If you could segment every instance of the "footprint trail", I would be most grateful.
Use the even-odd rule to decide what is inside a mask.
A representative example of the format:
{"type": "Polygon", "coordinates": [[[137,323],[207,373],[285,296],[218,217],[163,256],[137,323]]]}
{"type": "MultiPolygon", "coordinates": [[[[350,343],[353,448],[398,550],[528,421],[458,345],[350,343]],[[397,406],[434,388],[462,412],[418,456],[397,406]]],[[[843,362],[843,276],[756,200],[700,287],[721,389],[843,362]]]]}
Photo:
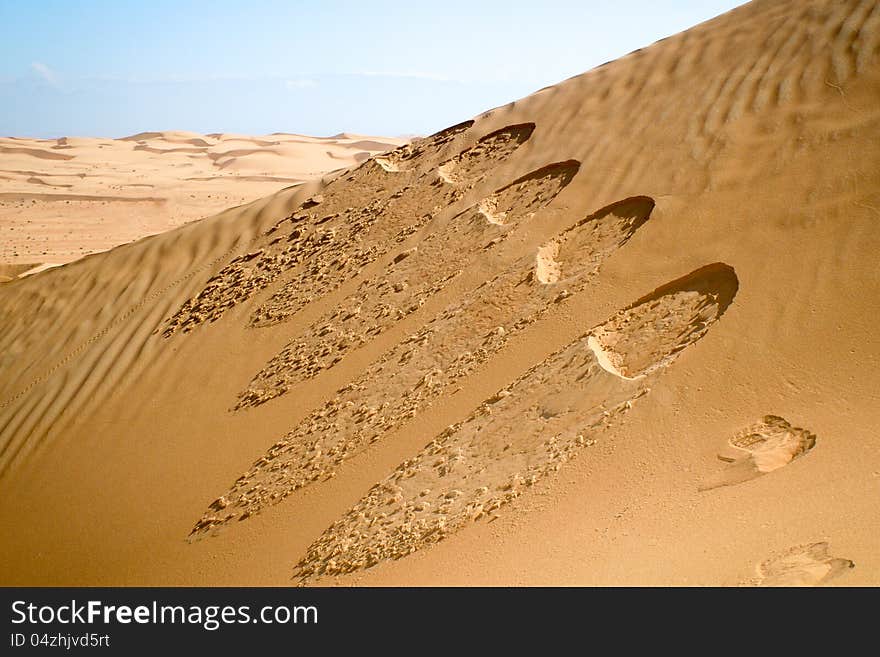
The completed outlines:
{"type": "Polygon", "coordinates": [[[669,365],[680,351],[700,339],[731,303],[739,285],[732,269],[724,264],[710,265],[654,291],[525,373],[521,378],[483,403],[470,417],[436,437],[418,455],[402,463],[316,541],[297,566],[297,576],[304,581],[314,576],[343,574],[374,565],[386,559],[398,559],[446,537],[474,521],[491,516],[543,478],[558,471],[577,449],[591,444],[608,425],[626,413],[636,399],[650,392],[647,386],[660,369],[669,365]],[[631,374],[646,374],[645,378],[635,381],[610,374],[601,367],[588,343],[589,336],[616,336],[605,344],[610,354],[631,374]]]}
{"type": "Polygon", "coordinates": [[[557,261],[561,274],[555,283],[541,283],[534,274],[535,256],[522,258],[513,268],[477,289],[432,319],[424,328],[401,342],[366,370],[360,377],[338,390],[335,396],[297,425],[246,472],[200,519],[194,531],[201,531],[251,515],[313,481],[332,475],[339,464],[409,421],[502,348],[512,335],[534,322],[568,289],[577,291],[587,285],[605,258],[623,245],[648,218],[655,204],[648,197],[634,197],[611,205],[583,219],[552,240],[558,247],[557,261]]]}

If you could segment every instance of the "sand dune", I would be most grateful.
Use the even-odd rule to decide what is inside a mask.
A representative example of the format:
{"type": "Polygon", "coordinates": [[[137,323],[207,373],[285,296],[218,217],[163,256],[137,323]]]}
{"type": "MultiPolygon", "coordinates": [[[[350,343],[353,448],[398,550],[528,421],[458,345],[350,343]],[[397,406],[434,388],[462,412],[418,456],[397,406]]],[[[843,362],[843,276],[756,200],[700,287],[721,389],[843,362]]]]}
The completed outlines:
{"type": "MultiPolygon", "coordinates": [[[[4,584],[310,584],[333,585],[515,584],[880,585],[880,518],[875,510],[880,475],[878,371],[880,160],[880,4],[874,0],[760,0],[523,99],[338,171],[186,225],[0,286],[0,521],[9,528],[0,544],[4,584]]],[[[118,141],[162,150],[195,149],[200,153],[136,151],[152,158],[192,158],[191,177],[223,174],[217,162],[275,161],[311,144],[350,157],[374,139],[352,134],[324,140],[276,133],[253,145],[236,136],[146,133],[118,141]]],[[[18,153],[19,163],[2,167],[47,181],[77,184],[41,174],[33,156],[18,153]]],[[[146,174],[135,194],[163,198],[162,181],[146,174]]],[[[100,147],[70,142],[60,153],[100,147]]],[[[7,148],[38,148],[9,140],[7,148]]]]}
{"type": "Polygon", "coordinates": [[[204,135],[180,131],[143,132],[119,139],[71,137],[44,139],[0,138],[0,263],[42,261],[61,264],[214,214],[230,206],[256,200],[289,185],[298,184],[332,170],[354,165],[365,157],[393,149],[406,140],[358,137],[336,139],[278,135],[263,138],[243,135],[204,135]],[[131,207],[132,202],[157,204],[131,207]],[[63,208],[50,204],[64,202],[63,208]]]}

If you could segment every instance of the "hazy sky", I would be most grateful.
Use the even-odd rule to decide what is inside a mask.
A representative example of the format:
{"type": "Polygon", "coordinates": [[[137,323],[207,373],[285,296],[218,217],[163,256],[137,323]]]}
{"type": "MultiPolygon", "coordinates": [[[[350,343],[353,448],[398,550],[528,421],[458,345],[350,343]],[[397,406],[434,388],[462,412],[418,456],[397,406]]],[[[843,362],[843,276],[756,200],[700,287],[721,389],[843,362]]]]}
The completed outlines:
{"type": "Polygon", "coordinates": [[[257,0],[170,1],[0,0],[0,135],[53,137],[67,135],[121,136],[147,130],[179,129],[203,132],[267,133],[276,131],[328,135],[344,131],[392,135],[429,133],[577,74],[743,4],[741,0],[666,0],[396,1],[377,0],[308,2],[257,0]]]}

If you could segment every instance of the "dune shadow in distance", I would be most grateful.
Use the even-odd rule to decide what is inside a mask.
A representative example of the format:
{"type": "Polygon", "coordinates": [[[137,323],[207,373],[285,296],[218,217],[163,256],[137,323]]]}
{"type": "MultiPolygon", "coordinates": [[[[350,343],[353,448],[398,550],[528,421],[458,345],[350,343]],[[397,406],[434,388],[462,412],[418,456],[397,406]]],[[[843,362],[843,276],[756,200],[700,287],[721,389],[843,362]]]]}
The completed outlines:
{"type": "Polygon", "coordinates": [[[50,152],[38,149],[21,147],[14,147],[0,146],[0,154],[7,154],[11,155],[18,154],[30,156],[38,159],[53,160],[59,160],[66,161],[74,159],[75,156],[64,154],[50,152]]]}
{"type": "Polygon", "coordinates": [[[718,262],[701,268],[654,290],[526,372],[522,377],[489,398],[467,419],[441,433],[416,456],[402,463],[390,476],[375,485],[366,496],[330,528],[312,545],[295,570],[301,582],[314,576],[342,574],[375,565],[384,559],[398,559],[442,539],[476,520],[496,518],[498,510],[545,477],[556,473],[579,448],[591,445],[605,429],[620,421],[636,400],[649,393],[648,384],[686,348],[697,342],[730,306],[739,286],[733,268],[718,262]],[[598,336],[616,368],[628,375],[626,379],[603,370],[587,340],[598,336]]]}

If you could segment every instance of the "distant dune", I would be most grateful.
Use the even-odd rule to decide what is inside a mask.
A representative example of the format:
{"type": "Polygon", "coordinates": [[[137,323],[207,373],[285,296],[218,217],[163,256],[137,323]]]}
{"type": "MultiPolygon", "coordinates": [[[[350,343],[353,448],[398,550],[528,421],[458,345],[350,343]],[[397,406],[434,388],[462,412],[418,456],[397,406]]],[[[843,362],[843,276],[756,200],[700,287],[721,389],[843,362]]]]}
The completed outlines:
{"type": "MultiPolygon", "coordinates": [[[[182,221],[189,181],[231,207],[208,218],[0,285],[0,583],[39,585],[880,585],[880,332],[880,175],[880,3],[875,0],[760,0],[534,94],[378,155],[383,139],[346,134],[331,139],[146,133],[122,141],[2,142],[5,147],[74,154],[51,171],[29,153],[4,154],[7,193],[167,198],[154,216],[179,208],[163,229],[182,221]],[[136,180],[100,168],[102,143],[144,163],[136,180]],[[237,181],[233,175],[301,178],[344,164],[346,168],[299,185],[237,181]],[[268,196],[247,199],[238,185],[267,185],[268,196]],[[51,192],[27,178],[73,186],[51,192]]],[[[151,204],[88,202],[99,223],[125,222],[151,204]]],[[[67,202],[45,201],[58,211],[56,229],[69,215],[67,202]]],[[[17,200],[19,229],[33,204],[17,200]]],[[[43,262],[19,246],[28,267],[43,262]]]]}
{"type": "Polygon", "coordinates": [[[233,134],[204,135],[182,131],[141,132],[121,139],[74,137],[51,139],[0,138],[0,265],[34,261],[60,264],[208,216],[233,205],[241,204],[352,164],[405,143],[406,139],[361,136],[326,138],[279,134],[259,137],[233,134]],[[130,202],[146,202],[134,208],[130,202]]]}

